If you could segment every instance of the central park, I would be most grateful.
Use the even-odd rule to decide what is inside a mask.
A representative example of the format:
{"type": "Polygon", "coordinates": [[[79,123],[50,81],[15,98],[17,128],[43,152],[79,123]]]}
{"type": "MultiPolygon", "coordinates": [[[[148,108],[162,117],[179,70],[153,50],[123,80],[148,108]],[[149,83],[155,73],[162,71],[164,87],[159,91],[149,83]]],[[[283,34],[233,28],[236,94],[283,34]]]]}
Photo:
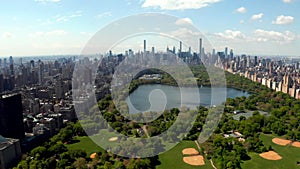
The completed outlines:
{"type": "MultiPolygon", "coordinates": [[[[98,139],[110,144],[117,143],[127,144],[104,129],[101,122],[97,121],[97,116],[102,115],[111,127],[118,132],[130,137],[139,138],[153,137],[167,130],[175,121],[180,109],[174,108],[166,110],[154,121],[147,123],[139,123],[125,119],[116,109],[110,95],[106,96],[98,101],[98,104],[90,109],[100,109],[102,114],[95,113],[84,121],[69,123],[60,132],[45,143],[23,155],[22,160],[15,168],[113,168],[156,168],[160,169],[177,168],[219,168],[246,168],[257,169],[262,168],[266,169],[283,168],[295,169],[300,168],[300,150],[299,146],[300,136],[300,101],[280,92],[276,92],[260,84],[239,76],[225,72],[227,87],[250,94],[244,97],[244,95],[228,97],[224,103],[224,110],[219,124],[208,140],[201,144],[196,143],[210,108],[203,105],[199,105],[195,122],[182,141],[170,150],[153,157],[145,158],[125,158],[106,151],[102,147],[107,147],[108,145],[99,146],[92,141],[98,139]],[[86,132],[94,134],[90,137],[86,136],[86,132]],[[191,153],[186,153],[188,149],[191,153]]],[[[148,72],[162,74],[162,78],[158,81],[146,81],[139,79],[132,81],[130,91],[132,93],[144,84],[160,83],[165,85],[176,86],[173,78],[168,74],[154,70],[148,72]]],[[[208,75],[202,65],[191,67],[199,86],[207,87],[211,86],[208,75]]],[[[176,135],[171,133],[166,140],[171,142],[177,140],[176,135]]],[[[169,143],[161,142],[161,148],[167,149],[169,143]]],[[[149,145],[140,145],[141,151],[149,145]]],[[[128,142],[128,149],[132,148],[128,142]]],[[[112,152],[115,147],[111,147],[112,152]]]]}

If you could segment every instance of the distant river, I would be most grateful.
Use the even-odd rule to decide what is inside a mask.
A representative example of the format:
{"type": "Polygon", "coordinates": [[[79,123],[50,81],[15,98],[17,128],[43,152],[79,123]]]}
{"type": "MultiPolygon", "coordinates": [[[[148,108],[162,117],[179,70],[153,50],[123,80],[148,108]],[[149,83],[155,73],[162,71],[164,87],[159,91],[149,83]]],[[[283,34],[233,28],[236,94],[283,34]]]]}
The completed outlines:
{"type": "MultiPolygon", "coordinates": [[[[160,111],[166,109],[179,108],[181,103],[180,91],[178,87],[171,86],[158,84],[152,84],[148,85],[141,85],[136,89],[127,97],[126,101],[129,107],[129,113],[135,113],[147,111],[160,111]]],[[[246,92],[239,90],[231,88],[214,88],[214,92],[220,95],[225,95],[225,98],[220,97],[216,97],[213,101],[213,105],[219,105],[225,101],[225,99],[228,98],[232,98],[244,96],[248,97],[250,94],[246,92]]],[[[196,88],[191,88],[185,87],[187,88],[183,88],[185,96],[195,96],[195,90],[199,91],[200,99],[200,104],[204,106],[211,106],[211,87],[203,87],[198,89],[196,88]]],[[[192,97],[186,97],[181,104],[187,107],[194,107],[199,105],[196,100],[192,97]]]]}

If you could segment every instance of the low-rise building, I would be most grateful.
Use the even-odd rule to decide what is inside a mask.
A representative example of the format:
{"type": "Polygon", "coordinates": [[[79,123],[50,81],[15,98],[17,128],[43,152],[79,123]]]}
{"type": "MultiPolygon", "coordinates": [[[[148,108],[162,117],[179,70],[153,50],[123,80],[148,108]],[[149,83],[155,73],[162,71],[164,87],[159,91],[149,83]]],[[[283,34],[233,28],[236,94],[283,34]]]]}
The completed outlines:
{"type": "Polygon", "coordinates": [[[61,106],[60,113],[61,115],[62,113],[63,119],[70,121],[75,121],[76,119],[76,115],[75,110],[73,105],[68,105],[70,106],[62,107],[61,106]]]}
{"type": "Polygon", "coordinates": [[[6,169],[12,167],[12,166],[21,156],[21,150],[20,141],[17,139],[5,138],[0,135],[0,168],[2,169],[6,169]]]}

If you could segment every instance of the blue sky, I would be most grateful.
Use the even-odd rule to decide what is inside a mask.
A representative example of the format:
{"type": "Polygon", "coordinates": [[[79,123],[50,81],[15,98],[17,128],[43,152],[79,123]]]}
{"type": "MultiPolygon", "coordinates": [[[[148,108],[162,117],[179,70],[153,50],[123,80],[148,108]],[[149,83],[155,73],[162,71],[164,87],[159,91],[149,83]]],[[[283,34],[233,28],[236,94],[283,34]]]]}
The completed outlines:
{"type": "Polygon", "coordinates": [[[225,46],[233,49],[236,54],[267,55],[300,56],[300,23],[298,19],[300,15],[297,10],[300,6],[300,0],[192,0],[114,0],[108,1],[90,0],[86,1],[82,0],[26,0],[22,1],[2,1],[0,8],[0,56],[56,55],[65,54],[79,54],[85,45],[92,36],[102,28],[111,23],[127,16],[150,12],[164,13],[181,18],[187,22],[191,23],[202,32],[214,48],[219,51],[224,50],[225,46]]]}

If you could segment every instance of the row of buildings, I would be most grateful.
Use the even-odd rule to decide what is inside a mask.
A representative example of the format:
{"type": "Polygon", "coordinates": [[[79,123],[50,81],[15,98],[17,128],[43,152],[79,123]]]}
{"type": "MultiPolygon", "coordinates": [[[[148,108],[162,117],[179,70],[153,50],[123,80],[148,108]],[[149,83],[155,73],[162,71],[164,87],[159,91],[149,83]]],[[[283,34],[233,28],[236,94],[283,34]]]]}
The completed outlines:
{"type": "Polygon", "coordinates": [[[231,59],[229,58],[220,58],[216,65],[231,73],[238,74],[255,82],[261,83],[263,85],[278,92],[282,92],[288,94],[292,97],[297,98],[295,99],[300,99],[300,74],[299,72],[300,68],[300,64],[299,66],[300,61],[296,59],[268,58],[259,57],[255,56],[254,57],[243,55],[241,56],[236,56],[231,59]]]}

